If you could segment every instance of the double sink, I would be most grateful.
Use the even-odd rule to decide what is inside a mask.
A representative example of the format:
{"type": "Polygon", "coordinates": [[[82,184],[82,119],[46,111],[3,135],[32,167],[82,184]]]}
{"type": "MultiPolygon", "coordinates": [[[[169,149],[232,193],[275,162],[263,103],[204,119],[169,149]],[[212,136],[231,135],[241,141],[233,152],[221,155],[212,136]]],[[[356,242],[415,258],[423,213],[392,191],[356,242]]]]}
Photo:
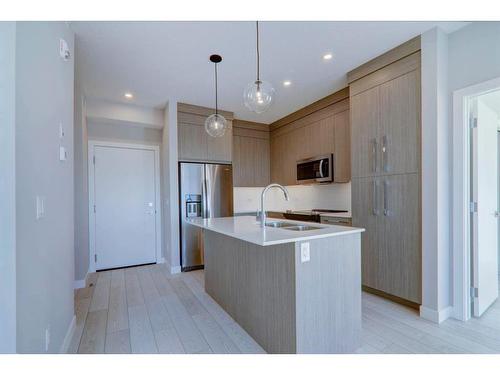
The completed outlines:
{"type": "Polygon", "coordinates": [[[298,224],[287,222],[275,221],[271,221],[273,222],[267,222],[266,221],[265,226],[270,227],[277,228],[294,231],[307,231],[319,229],[323,229],[320,227],[307,225],[305,224],[298,224]]]}

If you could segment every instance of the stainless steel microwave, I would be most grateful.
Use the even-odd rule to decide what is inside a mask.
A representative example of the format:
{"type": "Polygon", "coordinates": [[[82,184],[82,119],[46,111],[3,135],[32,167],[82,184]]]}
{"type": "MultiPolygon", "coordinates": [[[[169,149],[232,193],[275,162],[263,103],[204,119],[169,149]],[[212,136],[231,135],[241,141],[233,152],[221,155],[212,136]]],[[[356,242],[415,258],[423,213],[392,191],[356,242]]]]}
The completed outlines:
{"type": "Polygon", "coordinates": [[[333,154],[329,154],[301,160],[297,161],[297,182],[306,184],[307,183],[324,183],[333,182],[333,154]]]}

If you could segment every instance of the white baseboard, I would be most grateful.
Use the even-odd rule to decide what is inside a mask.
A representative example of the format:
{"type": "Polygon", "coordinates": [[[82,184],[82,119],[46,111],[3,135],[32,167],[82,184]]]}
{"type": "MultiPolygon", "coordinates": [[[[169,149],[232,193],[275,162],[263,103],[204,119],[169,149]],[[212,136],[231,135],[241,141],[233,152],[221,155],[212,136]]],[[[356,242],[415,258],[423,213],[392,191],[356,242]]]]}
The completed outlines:
{"type": "Polygon", "coordinates": [[[75,280],[74,283],[74,289],[78,289],[85,288],[86,286],[86,281],[85,279],[83,280],[75,280]]]}
{"type": "Polygon", "coordinates": [[[79,289],[87,287],[87,281],[89,273],[90,272],[87,272],[83,280],[75,280],[74,283],[74,290],[79,289]]]}
{"type": "Polygon", "coordinates": [[[161,257],[163,258],[160,258],[157,262],[157,264],[164,264],[165,262],[165,258],[161,257]]]}
{"type": "Polygon", "coordinates": [[[176,274],[181,273],[181,266],[171,266],[170,269],[171,274],[176,274]]]}
{"type": "Polygon", "coordinates": [[[435,310],[428,308],[424,306],[420,306],[420,317],[439,324],[440,323],[446,320],[452,316],[453,312],[453,307],[449,306],[443,309],[439,310],[435,310]]]}
{"type": "Polygon", "coordinates": [[[64,354],[67,353],[70,343],[75,331],[76,325],[76,315],[73,315],[73,317],[71,321],[64,339],[60,349],[60,353],[64,354]]]}

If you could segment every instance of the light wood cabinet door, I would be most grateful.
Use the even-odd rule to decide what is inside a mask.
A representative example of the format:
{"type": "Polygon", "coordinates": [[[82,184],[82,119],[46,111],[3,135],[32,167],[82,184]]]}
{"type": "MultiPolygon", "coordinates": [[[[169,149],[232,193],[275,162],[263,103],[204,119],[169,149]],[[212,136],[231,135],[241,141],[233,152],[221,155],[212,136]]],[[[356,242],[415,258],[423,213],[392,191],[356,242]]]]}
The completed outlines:
{"type": "Polygon", "coordinates": [[[178,130],[178,150],[179,160],[207,161],[227,163],[231,163],[232,159],[232,127],[230,126],[223,137],[211,137],[206,132],[204,126],[193,124],[183,123],[179,123],[178,130]]]}
{"type": "Polygon", "coordinates": [[[419,71],[415,70],[380,85],[380,119],[381,167],[382,174],[414,173],[419,171],[420,126],[420,76],[419,71]]]}
{"type": "Polygon", "coordinates": [[[224,162],[231,163],[232,159],[232,128],[231,121],[228,121],[229,128],[225,132],[224,136],[220,137],[213,137],[209,135],[205,132],[206,136],[207,148],[207,161],[224,162]]]}
{"type": "Polygon", "coordinates": [[[238,136],[233,136],[233,185],[240,187],[260,187],[267,186],[270,182],[270,147],[269,140],[250,137],[238,136]]]}
{"type": "MultiPolygon", "coordinates": [[[[351,178],[351,146],[350,123],[350,112],[348,110],[336,114],[333,118],[333,127],[334,133],[333,137],[328,133],[323,135],[329,142],[333,141],[334,145],[333,154],[334,152],[334,181],[340,183],[350,182],[351,178]]],[[[324,151],[328,152],[328,149],[322,148],[322,151],[324,151]]]]}
{"type": "Polygon", "coordinates": [[[384,225],[381,215],[383,215],[381,210],[382,206],[380,184],[380,179],[372,177],[365,177],[361,178],[353,178],[351,187],[352,197],[352,226],[365,228],[365,232],[362,235],[362,284],[375,289],[382,289],[383,285],[380,282],[380,274],[384,268],[383,261],[383,249],[382,245],[384,225]]]}
{"type": "Polygon", "coordinates": [[[284,136],[277,136],[275,137],[271,137],[271,182],[283,184],[286,184],[285,179],[285,163],[286,159],[285,146],[285,140],[284,136]]]}
{"type": "Polygon", "coordinates": [[[421,268],[420,207],[420,184],[419,175],[415,173],[380,177],[382,198],[383,236],[384,242],[380,244],[384,248],[380,254],[384,267],[380,271],[380,289],[392,295],[417,303],[421,303],[421,268]]]}
{"type": "Polygon", "coordinates": [[[380,150],[379,137],[379,126],[380,120],[379,111],[380,109],[379,90],[378,86],[355,95],[350,98],[351,122],[351,163],[352,167],[351,171],[352,177],[364,177],[377,175],[379,171],[379,154],[380,150]]]}
{"type": "Polygon", "coordinates": [[[207,150],[207,139],[205,130],[203,126],[191,124],[186,124],[180,123],[178,127],[178,150],[179,160],[191,160],[202,161],[207,160],[208,155],[207,150]]]}

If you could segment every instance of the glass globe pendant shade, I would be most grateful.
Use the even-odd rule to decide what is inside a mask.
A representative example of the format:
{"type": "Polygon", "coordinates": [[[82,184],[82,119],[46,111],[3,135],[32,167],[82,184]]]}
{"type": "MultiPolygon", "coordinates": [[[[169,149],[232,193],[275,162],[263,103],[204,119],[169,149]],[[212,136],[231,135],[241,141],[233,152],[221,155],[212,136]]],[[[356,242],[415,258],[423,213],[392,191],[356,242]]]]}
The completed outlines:
{"type": "Polygon", "coordinates": [[[213,114],[206,118],[205,123],[205,129],[208,134],[213,137],[223,137],[228,127],[226,119],[222,115],[218,114],[213,114]]]}
{"type": "Polygon", "coordinates": [[[252,111],[259,114],[265,112],[269,108],[273,101],[274,97],[275,91],[271,84],[265,81],[257,80],[246,87],[244,91],[244,102],[247,108],[252,111]]]}

